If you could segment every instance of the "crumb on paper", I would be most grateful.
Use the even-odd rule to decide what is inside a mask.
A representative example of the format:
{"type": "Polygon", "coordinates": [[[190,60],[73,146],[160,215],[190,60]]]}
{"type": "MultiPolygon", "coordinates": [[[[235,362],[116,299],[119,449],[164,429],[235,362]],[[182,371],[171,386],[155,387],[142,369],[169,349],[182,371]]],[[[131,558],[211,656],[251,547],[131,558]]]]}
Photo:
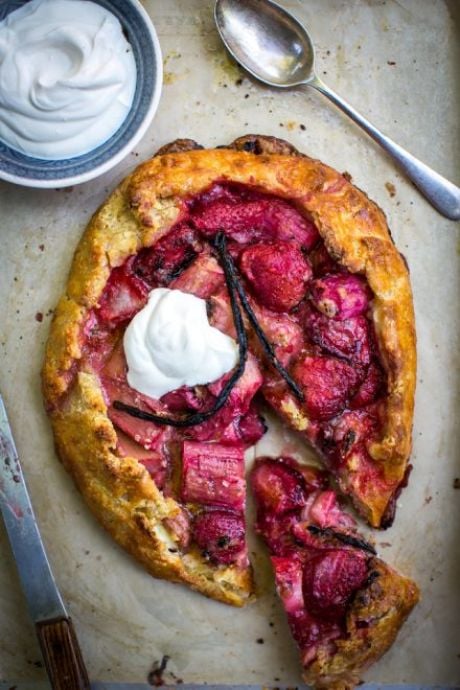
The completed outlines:
{"type": "Polygon", "coordinates": [[[458,478],[454,478],[453,483],[453,488],[456,489],[460,489],[460,477],[456,477],[458,478]]]}
{"type": "Polygon", "coordinates": [[[390,196],[390,197],[394,197],[396,194],[396,188],[394,184],[390,182],[385,182],[385,187],[387,190],[390,196]]]}
{"type": "Polygon", "coordinates": [[[43,252],[45,248],[45,245],[44,244],[40,244],[38,248],[39,248],[39,250],[43,252]]]}
{"type": "Polygon", "coordinates": [[[299,126],[302,131],[306,131],[306,126],[302,123],[300,123],[299,126]]]}
{"type": "Polygon", "coordinates": [[[342,174],[342,175],[347,181],[351,183],[352,181],[352,176],[348,171],[344,171],[342,174]]]}
{"type": "Polygon", "coordinates": [[[288,130],[289,131],[293,131],[297,126],[297,122],[292,120],[288,120],[285,125],[288,130]]]}
{"type": "Polygon", "coordinates": [[[396,64],[396,62],[394,61],[387,61],[387,64],[390,66],[395,66],[396,64]]]}
{"type": "Polygon", "coordinates": [[[382,548],[387,548],[392,546],[393,545],[389,542],[380,542],[379,545],[382,548]]]}
{"type": "Polygon", "coordinates": [[[41,312],[37,312],[35,315],[35,320],[40,323],[43,321],[43,313],[41,312]]]}
{"type": "Polygon", "coordinates": [[[161,661],[156,661],[153,663],[152,668],[147,677],[148,684],[154,687],[158,687],[162,686],[166,683],[163,678],[163,674],[166,669],[168,663],[171,658],[167,655],[163,655],[161,661]]]}
{"type": "Polygon", "coordinates": [[[427,505],[431,502],[433,497],[431,495],[427,496],[424,500],[424,504],[427,505]]]}

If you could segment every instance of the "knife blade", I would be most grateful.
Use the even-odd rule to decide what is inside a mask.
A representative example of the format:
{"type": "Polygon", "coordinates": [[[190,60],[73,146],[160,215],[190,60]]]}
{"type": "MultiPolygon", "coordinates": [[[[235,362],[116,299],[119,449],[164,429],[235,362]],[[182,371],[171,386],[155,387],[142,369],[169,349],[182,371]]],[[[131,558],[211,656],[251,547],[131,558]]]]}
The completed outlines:
{"type": "Polygon", "coordinates": [[[56,583],[45,551],[28,493],[2,396],[0,394],[0,507],[17,567],[22,588],[26,598],[30,615],[35,625],[47,672],[54,690],[86,690],[90,688],[88,677],[72,622],[66,609],[56,583]]]}

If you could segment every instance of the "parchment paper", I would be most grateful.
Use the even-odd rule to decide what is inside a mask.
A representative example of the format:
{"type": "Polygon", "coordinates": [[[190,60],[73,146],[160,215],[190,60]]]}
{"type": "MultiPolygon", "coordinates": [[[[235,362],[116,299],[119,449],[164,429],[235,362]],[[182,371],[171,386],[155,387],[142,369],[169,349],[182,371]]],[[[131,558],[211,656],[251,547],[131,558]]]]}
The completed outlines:
{"type": "MultiPolygon", "coordinates": [[[[237,611],[192,593],[188,589],[152,579],[110,540],[92,517],[54,454],[50,431],[41,403],[39,373],[52,310],[62,292],[74,248],[89,218],[110,191],[138,163],[175,137],[191,137],[208,146],[227,142],[244,133],[257,132],[285,137],[303,151],[349,174],[385,211],[397,245],[407,258],[411,271],[418,325],[419,363],[412,478],[402,497],[393,529],[376,535],[381,555],[420,583],[424,597],[393,648],[366,676],[379,683],[454,684],[460,681],[459,518],[460,491],[453,490],[454,478],[460,476],[458,445],[458,228],[431,208],[379,148],[315,92],[276,92],[253,84],[226,57],[213,26],[211,0],[149,0],[144,3],[158,30],[165,61],[165,82],[159,112],[137,151],[100,179],[69,190],[36,191],[0,183],[1,293],[0,381],[43,536],[59,584],[76,625],[91,679],[144,682],[154,661],[170,655],[166,680],[215,683],[299,684],[300,676],[297,654],[275,596],[266,556],[258,543],[252,545],[261,595],[256,605],[237,611]]],[[[303,0],[282,3],[306,23],[316,41],[318,74],[399,143],[454,181],[459,182],[459,109],[457,3],[440,0],[303,0]]],[[[45,677],[4,531],[0,526],[0,678],[36,681],[45,677]]],[[[303,458],[309,451],[276,425],[256,450],[262,453],[290,449],[303,458]]]]}

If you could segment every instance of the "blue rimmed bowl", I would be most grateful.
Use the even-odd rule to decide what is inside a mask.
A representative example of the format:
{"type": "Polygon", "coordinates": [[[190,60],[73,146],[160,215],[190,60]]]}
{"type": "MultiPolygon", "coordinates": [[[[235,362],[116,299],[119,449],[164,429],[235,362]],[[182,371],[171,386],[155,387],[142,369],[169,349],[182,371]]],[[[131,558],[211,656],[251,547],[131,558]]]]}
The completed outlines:
{"type": "MultiPolygon", "coordinates": [[[[131,45],[136,62],[137,76],[136,90],[131,108],[126,118],[120,127],[107,141],[84,155],[62,160],[45,160],[30,157],[9,147],[0,140],[0,179],[21,185],[37,188],[56,188],[79,184],[101,175],[119,163],[136,145],[144,134],[153,118],[159,103],[163,78],[161,49],[155,29],[147,13],[138,0],[93,0],[111,12],[119,19],[127,39],[131,45]]],[[[28,0],[0,0],[0,22],[10,13],[25,4],[28,0]]]]}

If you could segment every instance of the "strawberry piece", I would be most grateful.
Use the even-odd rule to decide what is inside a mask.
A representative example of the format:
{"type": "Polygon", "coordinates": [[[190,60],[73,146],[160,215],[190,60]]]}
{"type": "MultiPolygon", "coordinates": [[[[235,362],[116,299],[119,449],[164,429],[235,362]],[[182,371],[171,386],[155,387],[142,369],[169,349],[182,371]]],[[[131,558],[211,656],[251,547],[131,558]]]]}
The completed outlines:
{"type": "Polygon", "coordinates": [[[219,291],[223,288],[225,281],[223,271],[214,257],[207,253],[203,252],[194,260],[192,264],[181,273],[179,277],[172,281],[169,286],[172,289],[177,289],[187,293],[191,293],[200,298],[207,299],[213,294],[219,291]]]}
{"type": "Polygon", "coordinates": [[[316,308],[330,318],[343,320],[363,314],[368,308],[372,294],[365,280],[360,276],[349,274],[335,274],[313,280],[310,284],[310,298],[316,308]]]}
{"type": "MultiPolygon", "coordinates": [[[[237,419],[248,412],[252,399],[262,384],[263,378],[255,357],[249,353],[243,374],[237,382],[223,408],[203,423],[187,429],[187,436],[202,441],[207,440],[220,441],[228,430],[229,425],[234,423],[237,419]]],[[[218,396],[231,374],[227,374],[206,387],[211,396],[218,396]]]]}
{"type": "Polygon", "coordinates": [[[368,322],[364,316],[358,316],[339,321],[328,317],[307,306],[303,310],[302,318],[306,332],[311,341],[327,352],[360,366],[368,366],[371,360],[371,342],[369,334],[368,322]]]}
{"type": "Polygon", "coordinates": [[[112,269],[111,273],[101,297],[98,315],[101,321],[114,326],[129,320],[143,307],[146,302],[149,288],[145,282],[132,273],[132,257],[122,266],[112,269]]]}
{"type": "Polygon", "coordinates": [[[299,544],[295,536],[297,526],[301,518],[300,511],[289,512],[283,515],[275,515],[270,512],[265,512],[261,506],[258,506],[257,517],[257,521],[255,527],[256,532],[262,536],[270,549],[271,554],[284,557],[291,556],[299,553],[299,544]]]}
{"type": "Polygon", "coordinates": [[[193,387],[183,386],[160,397],[160,402],[166,406],[169,412],[176,413],[182,413],[194,411],[199,411],[207,408],[211,406],[215,397],[211,395],[205,386],[197,386],[193,387]]]}
{"type": "Polygon", "coordinates": [[[183,500],[187,502],[228,507],[237,510],[244,510],[245,501],[244,458],[242,446],[227,447],[215,443],[209,444],[190,441],[184,441],[182,455],[183,466],[181,495],[183,500]]]}
{"type": "Polygon", "coordinates": [[[263,419],[257,412],[256,408],[252,408],[247,414],[241,417],[236,417],[224,430],[222,434],[218,439],[220,444],[227,445],[243,445],[247,448],[255,444],[263,436],[267,429],[263,419]]]}
{"type": "Polygon", "coordinates": [[[342,361],[331,357],[316,356],[305,356],[295,364],[293,371],[294,378],[301,387],[305,397],[304,405],[311,418],[324,420],[334,416],[343,410],[354,393],[359,383],[359,374],[354,368],[342,361]]]}
{"type": "Polygon", "coordinates": [[[288,614],[304,609],[302,564],[300,560],[296,558],[276,557],[271,557],[271,561],[275,572],[275,579],[277,591],[283,603],[285,609],[288,614]]]}
{"type": "Polygon", "coordinates": [[[257,459],[256,464],[251,476],[251,485],[260,509],[279,515],[283,514],[301,507],[305,504],[307,493],[304,479],[301,473],[282,458],[273,459],[264,457],[257,459]]]}
{"type": "Polygon", "coordinates": [[[240,267],[243,274],[249,283],[255,296],[263,305],[276,312],[282,312],[289,311],[303,299],[306,291],[306,283],[310,278],[312,274],[311,268],[298,247],[290,242],[279,241],[265,244],[261,243],[247,247],[242,254],[240,260],[240,267]]]}
{"type": "MultiPolygon", "coordinates": [[[[285,366],[301,351],[304,344],[304,333],[302,328],[291,315],[277,313],[257,304],[252,299],[250,302],[260,326],[264,332],[267,338],[274,348],[277,359],[285,366]]],[[[263,358],[266,354],[253,331],[251,329],[249,334],[252,350],[256,352],[259,357],[263,358]]]]}
{"type": "Polygon", "coordinates": [[[228,510],[209,510],[198,514],[193,521],[192,532],[194,540],[207,558],[214,563],[228,565],[237,562],[241,564],[247,561],[245,539],[245,526],[243,516],[228,510]]]}
{"type": "Polygon", "coordinates": [[[260,196],[260,198],[239,201],[220,199],[207,204],[200,204],[192,213],[192,218],[195,225],[205,236],[211,237],[221,229],[232,239],[243,244],[263,241],[278,240],[295,241],[308,251],[315,245],[319,238],[318,231],[312,222],[306,218],[289,203],[280,199],[260,196]]]}
{"type": "Polygon", "coordinates": [[[323,449],[328,458],[341,463],[359,446],[371,441],[375,435],[379,427],[379,419],[376,406],[370,408],[345,412],[336,419],[332,420],[329,424],[324,427],[324,432],[323,449]]]}
{"type": "Polygon", "coordinates": [[[332,649],[333,641],[341,637],[342,633],[341,626],[334,622],[323,620],[319,620],[310,615],[306,610],[301,610],[293,612],[287,616],[290,629],[292,635],[302,652],[302,663],[305,668],[317,657],[317,648],[320,643],[323,645],[330,641],[332,649]]]}
{"type": "Polygon", "coordinates": [[[346,607],[352,596],[364,583],[368,575],[367,558],[362,552],[355,550],[333,549],[328,551],[323,551],[307,560],[303,570],[303,593],[306,609],[308,613],[322,619],[336,621],[345,615],[346,607]]]}
{"type": "Polygon", "coordinates": [[[133,266],[134,273],[148,283],[150,287],[165,286],[180,275],[183,270],[191,263],[203,247],[195,230],[185,223],[179,223],[151,247],[143,249],[137,254],[133,266]]]}
{"type": "Polygon", "coordinates": [[[362,408],[374,402],[378,397],[384,393],[385,389],[385,374],[380,365],[375,362],[371,362],[367,372],[366,377],[351,400],[349,405],[353,409],[362,408]]]}
{"type": "Polygon", "coordinates": [[[248,446],[251,446],[258,442],[267,431],[267,427],[263,418],[257,411],[256,406],[252,406],[247,413],[237,421],[238,432],[243,443],[248,446]]]}

